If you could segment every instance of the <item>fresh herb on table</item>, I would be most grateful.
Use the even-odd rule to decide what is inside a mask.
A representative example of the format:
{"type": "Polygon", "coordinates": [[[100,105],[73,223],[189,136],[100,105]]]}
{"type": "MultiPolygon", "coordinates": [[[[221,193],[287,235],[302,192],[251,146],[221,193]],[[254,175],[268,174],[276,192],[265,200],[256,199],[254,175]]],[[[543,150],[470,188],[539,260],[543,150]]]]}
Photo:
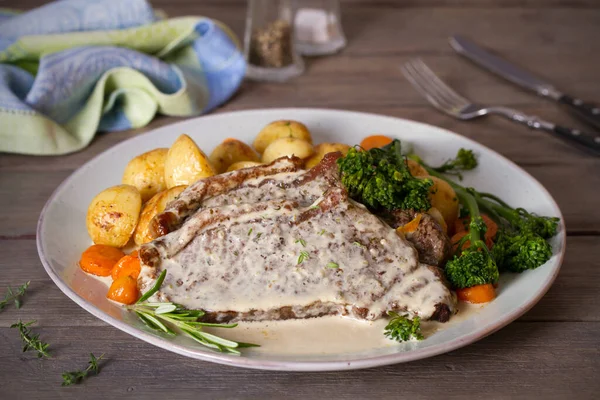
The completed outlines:
{"type": "Polygon", "coordinates": [[[79,370],[70,372],[66,372],[62,373],[63,383],[62,381],[62,386],[69,386],[74,384],[78,384],[89,375],[93,373],[96,376],[99,372],[99,367],[98,362],[103,358],[104,354],[96,358],[93,353],[90,353],[90,360],[88,363],[88,367],[84,370],[79,370]]]}
{"type": "Polygon", "coordinates": [[[31,281],[29,281],[24,284],[15,289],[14,289],[9,286],[3,300],[0,303],[0,310],[6,307],[8,303],[14,301],[15,306],[18,310],[21,305],[21,297],[23,297],[31,281]]]}
{"type": "Polygon", "coordinates": [[[199,322],[199,319],[206,314],[203,310],[189,310],[180,305],[169,302],[148,302],[147,300],[159,290],[166,276],[167,271],[163,270],[153,287],[149,290],[134,304],[126,307],[132,311],[149,327],[157,331],[165,333],[169,335],[175,335],[181,333],[191,338],[197,342],[207,347],[223,352],[236,354],[240,354],[239,348],[254,347],[260,347],[255,344],[231,341],[203,331],[201,327],[235,328],[238,324],[224,324],[199,322]]]}
{"type": "Polygon", "coordinates": [[[330,263],[327,263],[326,267],[330,269],[335,269],[339,268],[339,265],[337,263],[333,262],[328,262],[330,263]]]}
{"type": "Polygon", "coordinates": [[[15,328],[19,330],[20,335],[23,342],[23,346],[22,351],[25,352],[31,350],[37,351],[37,357],[50,357],[48,350],[49,344],[44,342],[39,339],[39,334],[34,334],[29,327],[36,322],[35,320],[24,323],[20,320],[18,322],[10,326],[11,328],[15,328]]]}
{"type": "Polygon", "coordinates": [[[308,259],[310,258],[309,253],[305,251],[301,251],[298,260],[297,264],[299,265],[300,264],[306,259],[308,259]]]}
{"type": "Polygon", "coordinates": [[[420,318],[418,317],[411,319],[404,315],[400,315],[397,313],[392,311],[388,311],[388,314],[391,318],[384,330],[384,335],[393,340],[400,342],[407,341],[412,339],[423,340],[423,336],[420,329],[420,318]]]}

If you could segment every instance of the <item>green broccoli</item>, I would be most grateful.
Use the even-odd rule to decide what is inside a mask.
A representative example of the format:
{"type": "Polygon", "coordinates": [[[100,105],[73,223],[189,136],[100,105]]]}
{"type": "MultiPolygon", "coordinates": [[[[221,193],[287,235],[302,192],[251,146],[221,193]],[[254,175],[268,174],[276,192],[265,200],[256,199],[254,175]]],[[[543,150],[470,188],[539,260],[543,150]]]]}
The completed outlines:
{"type": "Polygon", "coordinates": [[[483,239],[482,239],[486,231],[486,226],[481,216],[477,202],[473,196],[466,190],[455,186],[455,190],[460,201],[470,213],[469,232],[458,242],[456,254],[448,261],[445,267],[445,273],[448,280],[454,288],[465,288],[483,284],[497,283],[499,276],[499,271],[493,256],[488,249],[483,239]],[[463,248],[468,240],[470,246],[463,248]]]}
{"type": "Polygon", "coordinates": [[[432,169],[440,173],[444,173],[452,175],[456,175],[462,181],[462,176],[461,171],[471,170],[477,167],[478,163],[473,151],[468,149],[460,148],[457,153],[456,157],[454,159],[446,161],[443,165],[433,168],[432,169]]]}
{"type": "Polygon", "coordinates": [[[391,318],[384,330],[384,335],[393,340],[400,342],[407,341],[413,338],[418,340],[422,340],[423,336],[420,329],[420,318],[418,317],[411,319],[405,316],[392,311],[388,311],[388,314],[391,318]]]}
{"type": "Polygon", "coordinates": [[[418,211],[427,211],[431,206],[428,196],[429,190],[434,183],[429,179],[419,179],[412,176],[401,153],[401,144],[399,140],[395,140],[384,148],[375,148],[365,151],[355,148],[351,148],[346,156],[340,158],[337,162],[339,166],[342,182],[349,192],[349,196],[374,210],[412,209],[418,211]]]}
{"type": "MultiPolygon", "coordinates": [[[[522,208],[513,208],[496,196],[488,193],[481,193],[472,188],[467,189],[449,180],[434,169],[428,166],[417,155],[409,155],[410,158],[420,163],[431,175],[446,180],[454,189],[461,198],[460,193],[466,191],[469,198],[474,200],[476,204],[498,224],[499,230],[495,238],[491,253],[493,259],[500,270],[506,270],[516,272],[521,272],[528,269],[534,269],[544,264],[552,255],[552,247],[546,240],[555,235],[558,229],[559,219],[554,217],[539,216],[531,213],[522,208]]],[[[473,219],[470,207],[466,206],[462,198],[460,202],[473,219]]],[[[449,261],[446,267],[446,274],[449,274],[448,267],[453,261],[449,261]]],[[[475,215],[479,215],[478,211],[475,215]]]]}

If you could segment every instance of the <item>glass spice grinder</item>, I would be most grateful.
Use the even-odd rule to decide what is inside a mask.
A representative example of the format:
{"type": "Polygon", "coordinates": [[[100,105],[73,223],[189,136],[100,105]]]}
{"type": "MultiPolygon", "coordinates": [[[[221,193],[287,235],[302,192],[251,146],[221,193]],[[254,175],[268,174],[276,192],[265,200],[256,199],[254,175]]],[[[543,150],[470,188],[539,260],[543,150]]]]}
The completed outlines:
{"type": "Polygon", "coordinates": [[[304,73],[304,64],[302,59],[295,49],[294,14],[295,16],[294,0],[249,0],[248,4],[244,42],[244,49],[247,66],[246,76],[253,80],[282,82],[304,73]]]}

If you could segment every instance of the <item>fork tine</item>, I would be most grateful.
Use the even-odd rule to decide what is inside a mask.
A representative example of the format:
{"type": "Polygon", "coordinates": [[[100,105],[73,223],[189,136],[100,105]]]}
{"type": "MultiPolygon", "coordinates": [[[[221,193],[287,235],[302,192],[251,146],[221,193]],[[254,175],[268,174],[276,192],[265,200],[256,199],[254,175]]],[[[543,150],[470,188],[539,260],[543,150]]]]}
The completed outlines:
{"type": "Polygon", "coordinates": [[[440,79],[421,59],[416,59],[415,63],[425,77],[429,80],[448,96],[448,97],[456,103],[468,104],[470,103],[468,100],[461,96],[440,79]]]}
{"type": "Polygon", "coordinates": [[[422,95],[436,108],[445,113],[450,113],[450,111],[453,107],[448,101],[437,93],[437,90],[433,89],[419,73],[415,66],[410,63],[406,63],[401,68],[405,76],[417,91],[422,95]]]}
{"type": "Polygon", "coordinates": [[[423,95],[437,108],[446,113],[456,116],[459,114],[459,110],[470,104],[468,100],[458,94],[437,77],[425,63],[420,59],[413,59],[404,64],[401,68],[403,73],[415,88],[423,95]]]}

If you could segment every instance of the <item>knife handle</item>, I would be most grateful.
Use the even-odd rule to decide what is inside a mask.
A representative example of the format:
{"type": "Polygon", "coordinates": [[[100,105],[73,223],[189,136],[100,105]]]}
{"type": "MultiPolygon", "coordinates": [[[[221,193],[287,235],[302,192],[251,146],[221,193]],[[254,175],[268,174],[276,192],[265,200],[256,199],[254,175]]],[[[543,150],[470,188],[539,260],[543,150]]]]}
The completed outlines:
{"type": "Polygon", "coordinates": [[[584,149],[592,153],[597,156],[600,156],[600,134],[593,134],[580,131],[576,129],[572,129],[557,125],[552,128],[553,133],[560,137],[574,142],[584,149]]]}
{"type": "Polygon", "coordinates": [[[600,130],[600,106],[595,105],[590,103],[586,103],[579,99],[571,97],[567,95],[563,95],[557,100],[561,103],[568,106],[574,113],[586,122],[591,125],[600,130]]]}

